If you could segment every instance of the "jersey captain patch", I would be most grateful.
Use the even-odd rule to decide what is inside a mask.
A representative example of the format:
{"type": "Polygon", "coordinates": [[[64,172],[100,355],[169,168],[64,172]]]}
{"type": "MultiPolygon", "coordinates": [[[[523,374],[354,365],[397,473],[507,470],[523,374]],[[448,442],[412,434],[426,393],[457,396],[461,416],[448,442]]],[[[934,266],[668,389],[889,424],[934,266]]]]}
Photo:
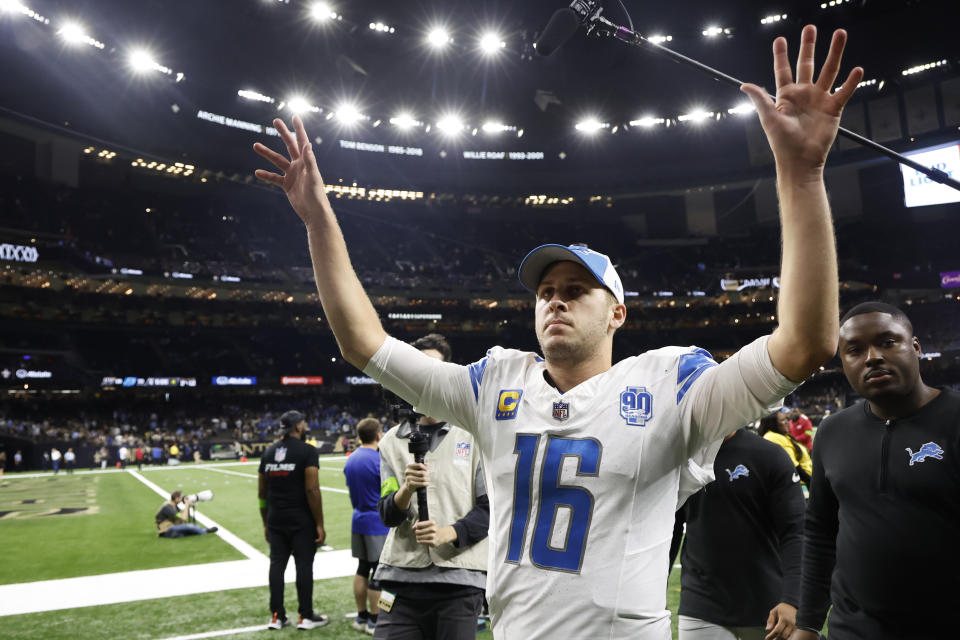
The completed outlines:
{"type": "Polygon", "coordinates": [[[653,402],[652,395],[643,387],[635,387],[631,386],[626,388],[620,395],[620,415],[625,421],[628,426],[644,426],[653,417],[652,408],[653,402]]]}
{"type": "Polygon", "coordinates": [[[497,404],[497,409],[495,415],[495,419],[499,421],[514,419],[516,418],[523,391],[520,389],[505,389],[500,391],[497,404]]]}

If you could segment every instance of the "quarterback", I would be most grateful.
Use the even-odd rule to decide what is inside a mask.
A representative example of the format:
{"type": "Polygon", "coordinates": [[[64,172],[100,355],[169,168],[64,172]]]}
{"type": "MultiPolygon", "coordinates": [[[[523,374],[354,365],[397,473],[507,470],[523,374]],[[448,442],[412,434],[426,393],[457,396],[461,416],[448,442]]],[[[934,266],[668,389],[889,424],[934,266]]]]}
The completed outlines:
{"type": "Polygon", "coordinates": [[[822,171],[844,107],[863,75],[856,67],[838,91],[832,92],[847,35],[835,32],[823,69],[814,82],[815,27],[805,27],[794,80],[783,37],[774,41],[775,101],[756,85],[742,87],[756,108],[776,160],[783,242],[778,327],[718,365],[706,351],[693,347],[665,347],[612,363],[613,335],[626,319],[622,283],[608,257],[577,245],[544,245],[533,250],[520,265],[519,278],[536,295],[535,324],[542,355],[493,347],[482,360],[467,366],[437,361],[386,334],[351,265],[343,236],[325,192],[314,152],[301,120],[294,117],[295,135],[279,119],[274,122],[289,152],[286,157],[258,143],[254,149],[283,173],[257,170],[257,178],[282,188],[306,228],[320,301],[345,358],[428,415],[459,425],[473,434],[482,454],[491,511],[487,588],[495,636],[502,639],[569,638],[634,638],[664,640],[671,636],[665,594],[669,548],[682,473],[692,461],[706,465],[724,436],[765,413],[835,353],[838,336],[838,282],[833,230],[822,171]]]}

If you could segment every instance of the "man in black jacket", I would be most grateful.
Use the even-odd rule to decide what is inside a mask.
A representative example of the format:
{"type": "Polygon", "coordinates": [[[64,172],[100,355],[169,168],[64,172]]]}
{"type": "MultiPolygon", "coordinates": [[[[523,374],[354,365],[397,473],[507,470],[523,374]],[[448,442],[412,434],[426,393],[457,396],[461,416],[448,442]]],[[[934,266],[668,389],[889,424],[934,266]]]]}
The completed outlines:
{"type": "Polygon", "coordinates": [[[270,568],[269,573],[271,618],[268,629],[280,629],[289,624],[283,603],[284,573],[291,553],[295,558],[299,616],[298,629],[311,629],[325,625],[329,621],[327,616],[314,614],[312,603],[313,579],[313,562],[317,546],[325,541],[322,504],[318,478],[318,453],[316,448],[302,441],[308,427],[305,418],[299,411],[288,411],[280,417],[282,439],[269,447],[261,458],[258,477],[258,494],[265,537],[270,546],[270,568]]]}
{"type": "Polygon", "coordinates": [[[682,553],[681,596],[679,608],[679,640],[762,640],[766,637],[787,639],[793,630],[799,593],[804,499],[798,477],[791,461],[781,447],[742,429],[726,437],[715,459],[716,479],[691,497],[678,513],[671,559],[679,542],[682,522],[686,521],[686,533],[682,553]]]}
{"type": "Polygon", "coordinates": [[[899,309],[884,303],[870,302],[854,306],[841,320],[839,354],[847,381],[865,400],[822,421],[816,437],[810,497],[805,523],[800,605],[793,640],[816,640],[830,606],[829,633],[830,639],[911,640],[957,637],[952,611],[960,594],[960,547],[956,544],[960,525],[960,393],[930,387],[920,378],[919,363],[922,352],[909,318],[899,309]]]}

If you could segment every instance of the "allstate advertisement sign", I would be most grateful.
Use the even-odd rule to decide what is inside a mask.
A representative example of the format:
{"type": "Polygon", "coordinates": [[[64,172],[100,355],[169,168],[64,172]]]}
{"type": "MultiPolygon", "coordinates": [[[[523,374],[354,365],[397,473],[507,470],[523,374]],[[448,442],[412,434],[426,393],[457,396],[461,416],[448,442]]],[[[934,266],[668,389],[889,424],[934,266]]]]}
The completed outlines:
{"type": "Polygon", "coordinates": [[[0,259],[9,261],[26,262],[37,262],[39,255],[38,250],[34,247],[8,244],[0,244],[0,259]]]}

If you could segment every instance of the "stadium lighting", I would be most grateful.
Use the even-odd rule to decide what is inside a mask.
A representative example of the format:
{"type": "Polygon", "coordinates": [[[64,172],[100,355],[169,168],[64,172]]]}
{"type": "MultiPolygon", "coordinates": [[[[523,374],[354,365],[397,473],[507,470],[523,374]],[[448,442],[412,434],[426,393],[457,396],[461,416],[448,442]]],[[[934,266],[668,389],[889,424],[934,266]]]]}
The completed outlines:
{"type": "Polygon", "coordinates": [[[448,115],[437,121],[436,126],[441,132],[447,135],[455,135],[464,129],[464,123],[457,117],[452,115],[448,115]]]}
{"type": "Polygon", "coordinates": [[[480,48],[483,53],[488,55],[492,55],[498,52],[500,49],[505,47],[505,43],[498,34],[491,32],[487,32],[481,36],[479,43],[480,48]]]}
{"type": "Polygon", "coordinates": [[[710,26],[702,31],[702,35],[706,37],[711,38],[717,37],[723,35],[732,35],[732,30],[728,28],[716,26],[710,26]]]}
{"type": "Polygon", "coordinates": [[[662,118],[650,116],[645,116],[638,119],[629,121],[629,126],[637,126],[646,128],[650,128],[658,124],[665,124],[666,120],[662,118]]]}
{"type": "Polygon", "coordinates": [[[263,102],[273,104],[276,99],[252,90],[240,90],[237,92],[238,96],[249,100],[263,102]]]}
{"type": "Polygon", "coordinates": [[[353,124],[366,117],[359,111],[355,105],[349,104],[342,104],[335,112],[336,117],[342,124],[353,124]]]}
{"type": "Polygon", "coordinates": [[[672,42],[673,38],[672,35],[661,35],[652,35],[645,38],[650,42],[657,44],[663,44],[667,42],[672,42]]]}
{"type": "Polygon", "coordinates": [[[493,121],[488,121],[482,125],[482,130],[486,133],[491,134],[495,134],[505,131],[509,128],[502,123],[493,121]]]}
{"type": "Polygon", "coordinates": [[[421,124],[413,118],[409,113],[399,113],[397,116],[390,118],[390,123],[398,128],[402,130],[407,130],[415,126],[421,124]]]}
{"type": "Polygon", "coordinates": [[[718,116],[716,113],[700,109],[697,109],[687,114],[679,115],[677,119],[681,122],[689,122],[697,124],[704,122],[710,118],[718,116]]]}
{"type": "Polygon", "coordinates": [[[0,0],[0,12],[7,13],[20,13],[43,24],[49,24],[50,20],[36,12],[17,0],[0,0]]]}
{"type": "Polygon", "coordinates": [[[328,20],[342,20],[342,16],[341,16],[331,9],[330,5],[325,2],[317,2],[310,6],[310,14],[313,19],[318,22],[324,22],[328,20]]]}
{"type": "Polygon", "coordinates": [[[157,71],[168,75],[172,74],[172,70],[158,63],[150,52],[143,49],[136,49],[131,51],[128,57],[128,64],[136,73],[144,73],[150,71],[157,71]]]}
{"type": "Polygon", "coordinates": [[[602,123],[596,118],[591,117],[580,121],[575,126],[576,130],[580,131],[586,134],[594,134],[601,129],[609,126],[610,124],[602,123]]]}
{"type": "Polygon", "coordinates": [[[452,40],[447,30],[442,27],[435,27],[429,31],[426,37],[426,40],[429,46],[437,50],[442,49],[454,41],[452,40]]]}
{"type": "Polygon", "coordinates": [[[298,114],[309,112],[320,112],[319,108],[311,104],[303,97],[297,96],[287,101],[286,105],[291,112],[298,114]]]}
{"type": "Polygon", "coordinates": [[[743,102],[727,110],[728,114],[735,115],[740,115],[742,116],[747,115],[755,111],[755,107],[751,103],[747,102],[743,102]]]}
{"type": "Polygon", "coordinates": [[[105,49],[104,43],[98,41],[87,34],[85,30],[80,24],[73,22],[66,22],[56,33],[66,42],[70,44],[87,44],[99,49],[105,49]]]}
{"type": "Polygon", "coordinates": [[[937,61],[915,66],[904,70],[901,72],[903,76],[908,76],[948,64],[946,59],[942,59],[937,61]]]}
{"type": "Polygon", "coordinates": [[[395,28],[385,24],[378,22],[370,22],[369,25],[369,29],[372,30],[385,33],[391,33],[391,34],[395,32],[395,28]]]}
{"type": "Polygon", "coordinates": [[[787,14],[776,14],[767,16],[761,19],[761,24],[771,24],[782,21],[787,19],[787,14]]]}

